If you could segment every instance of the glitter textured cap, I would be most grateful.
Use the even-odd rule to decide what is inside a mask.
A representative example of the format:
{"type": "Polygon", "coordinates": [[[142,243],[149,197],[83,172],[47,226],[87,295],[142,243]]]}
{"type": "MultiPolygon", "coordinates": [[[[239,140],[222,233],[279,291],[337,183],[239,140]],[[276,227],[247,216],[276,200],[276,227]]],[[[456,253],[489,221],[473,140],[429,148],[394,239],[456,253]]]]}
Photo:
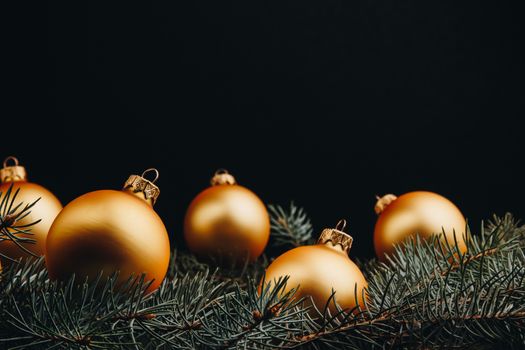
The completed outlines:
{"type": "Polygon", "coordinates": [[[352,245],[353,239],[350,235],[342,231],[346,225],[346,220],[342,219],[338,223],[335,228],[327,228],[323,230],[318,240],[318,244],[324,244],[330,241],[334,245],[341,245],[344,251],[347,253],[350,251],[352,245]]]}
{"type": "Polygon", "coordinates": [[[229,185],[233,185],[237,184],[235,179],[227,170],[223,169],[218,169],[215,173],[213,177],[210,182],[211,186],[220,185],[225,185],[225,184],[229,185]]]}
{"type": "Polygon", "coordinates": [[[8,182],[23,181],[27,181],[27,175],[25,167],[19,165],[19,162],[17,158],[13,156],[9,156],[4,160],[2,169],[0,169],[0,182],[3,183],[8,182]],[[14,165],[8,165],[9,160],[13,161],[14,165]]]}
{"type": "Polygon", "coordinates": [[[160,194],[160,188],[153,183],[159,178],[159,173],[156,168],[151,168],[146,170],[140,175],[132,175],[128,178],[123,187],[123,190],[127,190],[136,194],[142,194],[144,199],[147,201],[151,201],[151,204],[154,205],[157,199],[160,194]],[[147,172],[155,172],[156,176],[155,176],[154,180],[150,181],[144,177],[147,172]]]}

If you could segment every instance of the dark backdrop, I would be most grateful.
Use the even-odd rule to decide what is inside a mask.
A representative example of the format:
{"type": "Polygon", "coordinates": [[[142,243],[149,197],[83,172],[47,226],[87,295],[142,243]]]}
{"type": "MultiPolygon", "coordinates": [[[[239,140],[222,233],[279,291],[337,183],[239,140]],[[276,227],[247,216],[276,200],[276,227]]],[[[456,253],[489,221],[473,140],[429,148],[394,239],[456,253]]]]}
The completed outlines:
{"type": "Polygon", "coordinates": [[[206,186],[215,168],[225,167],[235,174],[239,182],[255,191],[265,202],[286,204],[291,200],[306,208],[317,231],[346,217],[356,240],[353,254],[362,257],[373,255],[374,195],[424,189],[439,192],[457,204],[477,229],[480,219],[508,210],[523,218],[525,191],[522,179],[524,66],[521,13],[505,2],[479,3],[428,1],[344,0],[303,1],[187,1],[134,5],[129,3],[24,5],[3,13],[7,17],[3,56],[9,62],[3,65],[4,86],[0,156],[17,155],[29,170],[31,179],[52,189],[64,203],[89,190],[120,187],[129,174],[154,166],[160,170],[161,197],[156,207],[168,227],[175,245],[182,246],[182,220],[189,201],[206,186]]]}

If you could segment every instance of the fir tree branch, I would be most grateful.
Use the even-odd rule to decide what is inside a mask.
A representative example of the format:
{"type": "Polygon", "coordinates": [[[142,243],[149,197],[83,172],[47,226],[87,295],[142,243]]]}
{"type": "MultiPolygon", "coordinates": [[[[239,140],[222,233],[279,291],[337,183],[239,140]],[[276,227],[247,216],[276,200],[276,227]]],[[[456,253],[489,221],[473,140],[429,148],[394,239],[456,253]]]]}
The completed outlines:
{"type": "Polygon", "coordinates": [[[308,299],[297,300],[293,291],[286,294],[286,277],[274,285],[257,282],[264,266],[260,262],[239,270],[217,269],[199,261],[190,255],[174,251],[168,277],[154,293],[145,294],[148,282],[137,276],[122,286],[115,286],[116,275],[106,280],[78,281],[73,278],[65,283],[50,282],[42,259],[26,261],[2,271],[0,282],[0,347],[26,349],[30,348],[85,349],[107,348],[118,349],[224,349],[333,348],[364,349],[403,348],[476,348],[525,347],[525,256],[523,248],[523,227],[509,215],[491,220],[478,235],[472,234],[468,241],[468,254],[460,254],[457,245],[441,245],[439,235],[428,241],[413,238],[398,248],[387,263],[371,262],[363,265],[369,284],[366,306],[352,310],[338,308],[334,292],[324,309],[317,310],[308,299]],[[331,313],[329,304],[335,305],[336,313],[331,313]]]}
{"type": "Polygon", "coordinates": [[[312,239],[313,229],[311,223],[303,208],[298,207],[291,201],[289,211],[278,205],[268,205],[270,215],[271,229],[271,236],[274,240],[274,244],[277,246],[289,246],[296,247],[313,243],[313,237],[312,239]]]}
{"type": "MultiPolygon", "coordinates": [[[[13,188],[14,184],[11,184],[5,193],[0,193],[0,245],[5,241],[11,241],[20,249],[26,253],[35,256],[37,256],[23,245],[28,244],[33,244],[37,242],[32,238],[27,236],[33,235],[31,232],[31,227],[40,222],[40,219],[29,223],[23,223],[23,219],[29,215],[32,207],[37,204],[40,199],[40,197],[31,203],[25,205],[21,202],[15,203],[20,190],[19,187],[13,194],[13,188]]],[[[12,261],[16,261],[13,258],[0,253],[0,257],[12,261]]]]}

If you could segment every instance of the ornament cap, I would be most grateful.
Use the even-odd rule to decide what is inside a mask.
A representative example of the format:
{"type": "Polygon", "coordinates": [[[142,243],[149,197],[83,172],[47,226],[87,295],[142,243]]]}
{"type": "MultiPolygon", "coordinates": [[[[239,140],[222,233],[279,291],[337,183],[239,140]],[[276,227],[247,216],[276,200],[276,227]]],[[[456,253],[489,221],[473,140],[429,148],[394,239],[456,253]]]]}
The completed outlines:
{"type": "Polygon", "coordinates": [[[236,181],[234,177],[225,169],[218,169],[215,173],[210,182],[211,186],[222,185],[235,185],[236,181]]]}
{"type": "Polygon", "coordinates": [[[25,167],[19,165],[19,162],[17,158],[13,156],[9,156],[4,160],[2,169],[0,169],[0,183],[10,182],[23,181],[27,181],[27,175],[25,167]],[[8,165],[9,161],[12,161],[14,165],[8,165]]]}
{"type": "Polygon", "coordinates": [[[142,173],[142,175],[131,175],[124,184],[123,189],[132,193],[136,195],[145,200],[152,205],[154,205],[160,193],[159,187],[154,184],[159,178],[159,173],[157,169],[153,168],[149,168],[142,173]],[[155,172],[155,178],[151,181],[145,178],[145,175],[149,172],[155,172]]]}
{"type": "Polygon", "coordinates": [[[376,196],[377,201],[374,207],[375,212],[378,216],[379,215],[385,210],[387,206],[397,199],[397,196],[396,196],[392,194],[387,194],[382,197],[376,196]]]}
{"type": "Polygon", "coordinates": [[[334,246],[340,245],[344,252],[348,254],[351,248],[353,240],[352,236],[351,236],[343,231],[346,226],[346,220],[342,219],[337,223],[336,228],[327,228],[323,230],[318,240],[317,244],[325,244],[329,242],[334,246]]]}

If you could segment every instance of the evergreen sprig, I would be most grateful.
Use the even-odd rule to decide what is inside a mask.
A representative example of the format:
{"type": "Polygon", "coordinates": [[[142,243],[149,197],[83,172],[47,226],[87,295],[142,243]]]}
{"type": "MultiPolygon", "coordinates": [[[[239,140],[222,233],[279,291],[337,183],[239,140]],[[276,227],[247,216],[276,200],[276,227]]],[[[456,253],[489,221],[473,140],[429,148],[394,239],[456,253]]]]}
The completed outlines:
{"type": "Polygon", "coordinates": [[[268,205],[270,214],[271,230],[271,236],[273,240],[273,244],[277,246],[286,246],[297,247],[299,246],[313,243],[313,228],[311,222],[303,208],[297,206],[291,201],[288,211],[279,205],[268,205]]]}
{"type": "MultiPolygon", "coordinates": [[[[32,208],[36,205],[40,199],[40,197],[31,203],[15,202],[21,189],[19,187],[13,192],[14,183],[12,183],[5,193],[0,192],[0,245],[5,241],[11,241],[20,249],[28,254],[35,255],[23,245],[28,244],[33,244],[37,241],[30,237],[34,234],[31,231],[31,227],[40,222],[40,219],[30,222],[25,222],[23,219],[29,216],[32,208]]],[[[15,261],[12,257],[5,255],[0,252],[0,258],[15,261]]]]}
{"type": "MultiPolygon", "coordinates": [[[[332,349],[439,348],[522,348],[525,344],[525,281],[524,228],[509,214],[502,217],[494,217],[476,234],[467,234],[467,253],[462,253],[456,244],[444,244],[439,234],[428,240],[410,239],[398,247],[386,262],[371,261],[363,265],[369,283],[366,306],[344,311],[337,304],[337,293],[333,293],[325,308],[317,311],[308,300],[295,298],[295,290],[285,292],[287,277],[273,284],[260,281],[266,260],[258,261],[239,270],[213,268],[185,252],[174,252],[167,277],[158,290],[150,294],[145,293],[148,283],[139,276],[133,277],[123,286],[115,286],[116,276],[92,281],[78,281],[73,277],[65,283],[50,281],[42,258],[29,260],[6,269],[0,278],[0,348],[31,349],[265,349],[292,348],[332,349]]],[[[295,211],[272,210],[272,223],[280,217],[287,222],[303,223],[310,222],[295,211]]],[[[289,243],[297,238],[296,232],[290,230],[289,243]]],[[[285,231],[279,231],[285,242],[285,231]]]]}

